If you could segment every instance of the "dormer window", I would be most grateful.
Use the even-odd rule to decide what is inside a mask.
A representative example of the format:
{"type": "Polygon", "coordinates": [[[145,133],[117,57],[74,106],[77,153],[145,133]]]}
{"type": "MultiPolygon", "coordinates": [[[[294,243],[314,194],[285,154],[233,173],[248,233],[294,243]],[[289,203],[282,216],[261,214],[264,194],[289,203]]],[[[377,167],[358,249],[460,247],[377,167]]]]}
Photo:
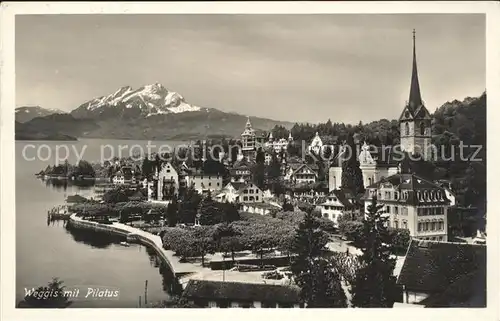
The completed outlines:
{"type": "MultiPolygon", "coordinates": [[[[408,137],[409,133],[409,124],[407,123],[405,123],[405,135],[407,135],[408,137]]],[[[408,112],[407,113],[408,115],[408,112]]]]}

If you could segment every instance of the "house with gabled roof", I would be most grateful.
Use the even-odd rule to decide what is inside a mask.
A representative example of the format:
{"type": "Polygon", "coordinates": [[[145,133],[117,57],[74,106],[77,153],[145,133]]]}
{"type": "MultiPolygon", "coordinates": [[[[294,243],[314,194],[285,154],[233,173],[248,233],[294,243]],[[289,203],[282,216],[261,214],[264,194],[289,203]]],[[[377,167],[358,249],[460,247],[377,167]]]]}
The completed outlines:
{"type": "Polygon", "coordinates": [[[261,189],[254,184],[250,182],[229,182],[216,196],[216,200],[220,202],[225,202],[236,203],[234,202],[243,203],[252,203],[263,202],[263,193],[261,189]]]}
{"type": "Polygon", "coordinates": [[[328,195],[320,198],[315,205],[320,209],[322,217],[329,219],[334,222],[335,225],[338,226],[338,218],[348,212],[352,213],[358,209],[357,205],[355,201],[349,197],[349,194],[340,189],[332,190],[328,195]]]}
{"type": "Polygon", "coordinates": [[[377,200],[377,204],[384,206],[382,211],[388,216],[388,223],[389,227],[408,229],[411,237],[432,240],[447,241],[448,228],[447,219],[447,215],[450,204],[450,200],[447,198],[445,190],[441,186],[416,175],[412,173],[399,173],[383,179],[367,187],[363,199],[365,206],[365,213],[375,196],[377,200]]]}
{"type": "Polygon", "coordinates": [[[163,201],[170,200],[178,193],[179,187],[179,174],[174,165],[170,162],[165,162],[155,176],[157,180],[156,182],[157,186],[156,196],[157,194],[157,200],[163,201]]]}
{"type": "Polygon", "coordinates": [[[199,280],[190,280],[183,292],[182,297],[192,304],[200,307],[221,308],[278,308],[298,308],[301,306],[299,288],[294,286],[279,285],[256,283],[230,282],[199,280]]]}
{"type": "Polygon", "coordinates": [[[284,177],[284,180],[291,182],[295,184],[308,183],[315,183],[318,179],[318,171],[315,165],[291,163],[284,177]]]}
{"type": "Polygon", "coordinates": [[[486,307],[486,246],[463,243],[452,243],[413,239],[410,243],[400,272],[397,279],[397,283],[402,289],[402,297],[400,301],[407,304],[415,304],[427,307],[486,307]]]}

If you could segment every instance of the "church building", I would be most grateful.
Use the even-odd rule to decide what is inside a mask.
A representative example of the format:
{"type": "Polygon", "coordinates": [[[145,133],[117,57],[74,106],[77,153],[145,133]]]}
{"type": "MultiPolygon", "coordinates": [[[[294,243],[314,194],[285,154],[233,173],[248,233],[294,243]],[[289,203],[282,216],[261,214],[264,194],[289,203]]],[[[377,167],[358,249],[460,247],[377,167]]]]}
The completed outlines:
{"type": "Polygon", "coordinates": [[[402,112],[399,119],[400,125],[400,140],[401,150],[405,151],[411,154],[418,154],[422,156],[424,160],[430,160],[432,156],[431,140],[432,136],[431,129],[431,116],[429,112],[422,101],[418,76],[417,67],[415,43],[415,31],[413,31],[413,61],[409,100],[402,112]]]}
{"type": "MultiPolygon", "coordinates": [[[[424,160],[428,160],[432,157],[431,132],[431,117],[422,100],[420,90],[417,68],[415,42],[415,31],[413,31],[413,60],[409,100],[406,104],[399,119],[400,127],[400,146],[384,146],[376,150],[365,143],[361,148],[361,151],[356,151],[363,177],[364,187],[369,186],[383,179],[400,172],[398,165],[402,159],[402,154],[400,151],[409,153],[413,155],[417,153],[421,155],[424,160]]],[[[329,171],[329,191],[341,188],[342,184],[342,170],[341,163],[343,159],[343,154],[345,151],[341,149],[329,171]]]]}

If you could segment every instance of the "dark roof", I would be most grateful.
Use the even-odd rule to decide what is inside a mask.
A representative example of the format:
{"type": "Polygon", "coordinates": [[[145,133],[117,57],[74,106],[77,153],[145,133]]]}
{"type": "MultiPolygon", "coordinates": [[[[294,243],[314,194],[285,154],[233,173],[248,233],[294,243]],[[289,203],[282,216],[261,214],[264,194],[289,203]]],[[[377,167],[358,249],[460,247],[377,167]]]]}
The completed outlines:
{"type": "Polygon", "coordinates": [[[290,286],[263,284],[232,282],[210,281],[202,280],[190,280],[187,285],[182,295],[184,297],[189,298],[210,299],[215,300],[226,299],[238,301],[256,301],[267,302],[290,303],[299,303],[300,301],[298,288],[290,286]]]}
{"type": "Polygon", "coordinates": [[[243,188],[247,186],[249,184],[245,182],[230,182],[231,185],[238,191],[243,188]]]}
{"type": "Polygon", "coordinates": [[[399,203],[405,203],[410,205],[414,205],[427,203],[431,203],[434,205],[445,205],[450,203],[450,200],[447,198],[443,187],[433,182],[427,180],[415,174],[405,173],[397,173],[366,187],[366,191],[363,197],[363,200],[370,200],[371,197],[369,189],[378,189],[382,185],[387,183],[391,184],[400,191],[404,191],[408,192],[408,198],[398,200],[399,203]],[[416,191],[433,190],[437,189],[442,191],[441,200],[419,200],[416,191]]]}
{"type": "Polygon", "coordinates": [[[351,209],[355,207],[355,206],[351,200],[353,197],[350,193],[349,191],[345,191],[340,189],[335,189],[330,192],[327,197],[322,197],[318,200],[317,204],[322,204],[326,202],[329,196],[333,196],[337,197],[338,201],[347,209],[351,209]]]}
{"type": "Polygon", "coordinates": [[[440,186],[421,177],[411,173],[398,173],[393,175],[392,175],[370,185],[365,188],[377,188],[381,185],[385,183],[389,183],[402,189],[411,190],[416,190],[420,189],[420,190],[432,188],[437,188],[442,189],[440,186]]]}
{"type": "Polygon", "coordinates": [[[76,195],[71,195],[67,197],[66,202],[69,203],[80,203],[88,201],[85,197],[81,196],[82,195],[74,194],[76,195]]]}
{"type": "Polygon", "coordinates": [[[486,246],[460,243],[449,243],[418,240],[411,240],[400,274],[397,281],[398,285],[404,285],[408,290],[432,293],[441,293],[447,290],[451,284],[459,280],[465,275],[479,271],[486,268],[486,246]]]}
{"type": "Polygon", "coordinates": [[[447,307],[486,307],[486,278],[486,269],[483,268],[462,276],[448,287],[444,292],[430,296],[418,303],[428,308],[447,307]]]}

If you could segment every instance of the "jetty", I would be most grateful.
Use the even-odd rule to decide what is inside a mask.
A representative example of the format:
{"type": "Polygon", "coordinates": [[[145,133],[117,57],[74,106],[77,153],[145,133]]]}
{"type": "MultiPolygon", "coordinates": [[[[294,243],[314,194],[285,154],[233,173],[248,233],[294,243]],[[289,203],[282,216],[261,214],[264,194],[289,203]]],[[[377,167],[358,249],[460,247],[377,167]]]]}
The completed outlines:
{"type": "Polygon", "coordinates": [[[70,213],[67,205],[60,205],[55,207],[54,207],[47,212],[47,220],[50,221],[60,220],[65,221],[69,220],[71,213],[70,213]]]}

